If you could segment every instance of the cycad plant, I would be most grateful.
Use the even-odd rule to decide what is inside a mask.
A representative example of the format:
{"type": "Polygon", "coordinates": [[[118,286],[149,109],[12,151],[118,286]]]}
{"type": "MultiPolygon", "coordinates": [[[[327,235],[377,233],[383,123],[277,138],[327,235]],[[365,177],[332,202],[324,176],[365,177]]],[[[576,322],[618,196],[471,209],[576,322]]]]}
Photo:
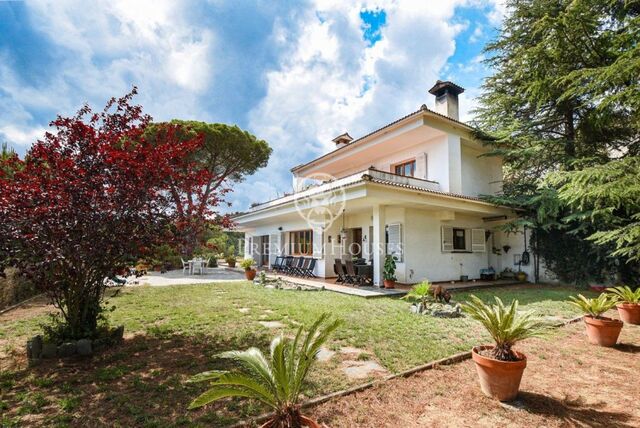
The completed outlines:
{"type": "Polygon", "coordinates": [[[612,298],[618,302],[621,302],[631,304],[640,304],[640,288],[638,288],[634,291],[628,286],[619,286],[612,288],[607,288],[607,291],[611,294],[612,298]]]}
{"type": "Polygon", "coordinates": [[[573,296],[569,296],[570,303],[577,307],[586,315],[588,315],[594,318],[600,318],[603,313],[615,306],[617,300],[610,295],[602,292],[597,298],[587,298],[580,293],[577,297],[573,296]]]}
{"type": "Polygon", "coordinates": [[[513,300],[509,307],[505,306],[500,298],[495,297],[495,304],[487,304],[472,294],[469,302],[462,304],[463,310],[484,326],[495,342],[495,346],[491,351],[492,358],[502,361],[515,361],[519,359],[512,349],[514,344],[525,339],[542,335],[547,327],[531,312],[518,313],[519,300],[513,300]]]}
{"type": "Polygon", "coordinates": [[[323,314],[312,325],[303,340],[303,326],[299,328],[293,340],[280,335],[271,342],[269,357],[265,356],[259,349],[253,348],[243,351],[233,351],[222,353],[219,357],[233,360],[240,363],[240,370],[231,372],[227,371],[210,371],[201,373],[191,378],[189,382],[210,381],[210,388],[198,397],[190,404],[189,409],[194,409],[226,397],[243,397],[257,400],[271,408],[277,414],[263,426],[270,427],[301,427],[302,423],[299,401],[304,381],[321,347],[327,340],[329,336],[340,324],[340,320],[329,321],[329,314],[323,314]]]}
{"type": "Polygon", "coordinates": [[[415,302],[417,302],[423,306],[424,308],[429,301],[431,297],[431,284],[425,280],[418,284],[414,285],[408,293],[401,298],[403,299],[415,302]]]}

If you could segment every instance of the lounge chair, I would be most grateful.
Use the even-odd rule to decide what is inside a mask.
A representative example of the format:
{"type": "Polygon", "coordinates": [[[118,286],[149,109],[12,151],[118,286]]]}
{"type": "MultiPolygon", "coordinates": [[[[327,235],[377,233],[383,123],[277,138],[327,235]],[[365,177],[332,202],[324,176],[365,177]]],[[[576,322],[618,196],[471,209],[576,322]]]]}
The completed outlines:
{"type": "Polygon", "coordinates": [[[314,273],[314,271],[316,263],[316,259],[312,258],[309,261],[307,268],[304,270],[303,275],[305,277],[317,277],[314,273]]]}
{"type": "Polygon", "coordinates": [[[277,256],[274,263],[270,266],[273,271],[280,272],[283,266],[285,259],[285,257],[283,256],[277,256]]]}
{"type": "Polygon", "coordinates": [[[341,259],[334,259],[334,272],[337,276],[336,283],[344,283],[346,279],[345,277],[341,259]]]}

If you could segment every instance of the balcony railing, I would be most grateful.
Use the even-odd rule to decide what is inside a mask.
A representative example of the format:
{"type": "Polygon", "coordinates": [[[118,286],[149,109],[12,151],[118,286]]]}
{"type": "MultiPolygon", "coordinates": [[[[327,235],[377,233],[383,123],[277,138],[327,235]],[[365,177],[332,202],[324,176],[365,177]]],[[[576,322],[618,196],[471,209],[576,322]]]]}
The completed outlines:
{"type": "Polygon", "coordinates": [[[337,179],[311,185],[300,191],[269,201],[252,205],[249,211],[255,211],[278,205],[330,191],[334,189],[351,185],[363,181],[365,176],[393,183],[406,185],[431,190],[439,191],[440,187],[438,182],[399,175],[370,168],[365,170],[337,179]]]}

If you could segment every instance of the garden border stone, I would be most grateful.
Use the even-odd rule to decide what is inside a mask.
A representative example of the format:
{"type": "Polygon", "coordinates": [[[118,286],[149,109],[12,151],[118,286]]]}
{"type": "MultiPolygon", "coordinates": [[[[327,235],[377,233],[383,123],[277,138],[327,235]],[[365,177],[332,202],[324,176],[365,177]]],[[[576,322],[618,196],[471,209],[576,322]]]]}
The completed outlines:
{"type": "Polygon", "coordinates": [[[92,355],[96,350],[101,349],[111,344],[117,344],[123,342],[124,326],[122,325],[111,330],[108,337],[101,337],[93,340],[85,338],[74,341],[68,341],[58,345],[51,342],[45,342],[42,336],[38,335],[33,337],[27,341],[26,347],[28,359],[31,364],[35,363],[42,359],[67,358],[75,356],[87,357],[92,355]]]}

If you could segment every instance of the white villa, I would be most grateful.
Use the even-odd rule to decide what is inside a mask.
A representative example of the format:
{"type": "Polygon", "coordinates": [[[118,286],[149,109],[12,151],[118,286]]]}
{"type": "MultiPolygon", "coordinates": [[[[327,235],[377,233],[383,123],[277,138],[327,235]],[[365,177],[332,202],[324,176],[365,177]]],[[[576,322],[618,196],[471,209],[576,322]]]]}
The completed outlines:
{"type": "MultiPolygon", "coordinates": [[[[506,267],[517,271],[519,257],[525,249],[523,233],[505,234],[496,227],[516,215],[513,210],[484,202],[479,196],[501,192],[502,162],[498,157],[481,157],[487,150],[474,136],[474,128],[458,120],[458,95],[465,90],[452,82],[439,81],[428,91],[436,97],[434,112],[423,105],[417,110],[357,139],[345,133],[335,138],[335,150],[292,169],[294,191],[289,195],[257,205],[234,219],[245,234],[245,257],[253,257],[261,266],[273,263],[277,255],[301,255],[316,258],[315,275],[325,278],[335,276],[333,267],[335,258],[358,256],[372,262],[374,285],[381,285],[385,254],[393,254],[398,258],[396,275],[400,283],[415,283],[425,279],[436,281],[459,280],[463,274],[473,279],[480,278],[480,270],[492,267],[499,273],[506,267]]],[[[521,267],[531,277],[532,265],[521,267]]]]}

